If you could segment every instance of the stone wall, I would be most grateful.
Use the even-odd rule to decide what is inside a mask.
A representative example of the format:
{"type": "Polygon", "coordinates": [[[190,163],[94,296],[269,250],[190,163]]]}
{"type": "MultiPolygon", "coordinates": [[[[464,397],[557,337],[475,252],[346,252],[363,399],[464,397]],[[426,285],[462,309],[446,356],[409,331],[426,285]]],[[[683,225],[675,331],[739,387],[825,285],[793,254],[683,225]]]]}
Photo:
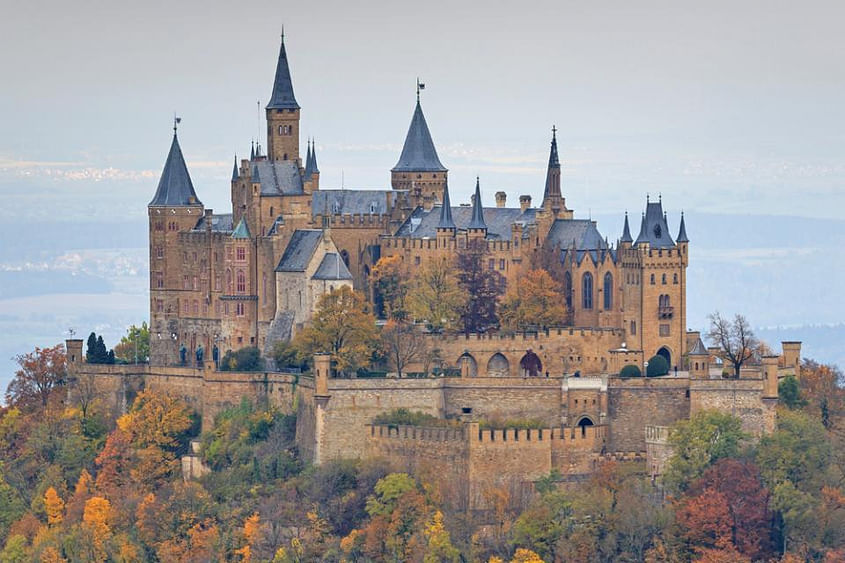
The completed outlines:
{"type": "Polygon", "coordinates": [[[670,426],[677,421],[689,418],[690,411],[688,394],[689,390],[689,379],[669,377],[654,378],[633,378],[627,379],[612,377],[608,379],[608,412],[610,431],[608,442],[608,451],[645,452],[645,427],[650,425],[663,426],[670,426]]]}
{"type": "Polygon", "coordinates": [[[534,419],[541,420],[549,426],[557,426],[561,424],[561,378],[511,378],[478,377],[474,378],[444,378],[442,381],[444,396],[445,415],[449,417],[459,417],[464,420],[501,419],[534,419]]]}
{"type": "Polygon", "coordinates": [[[743,430],[757,437],[765,432],[771,432],[774,428],[774,407],[776,401],[767,402],[762,398],[764,381],[761,377],[753,379],[715,379],[701,380],[697,379],[690,382],[690,416],[704,410],[717,410],[737,416],[742,422],[743,430]]]}

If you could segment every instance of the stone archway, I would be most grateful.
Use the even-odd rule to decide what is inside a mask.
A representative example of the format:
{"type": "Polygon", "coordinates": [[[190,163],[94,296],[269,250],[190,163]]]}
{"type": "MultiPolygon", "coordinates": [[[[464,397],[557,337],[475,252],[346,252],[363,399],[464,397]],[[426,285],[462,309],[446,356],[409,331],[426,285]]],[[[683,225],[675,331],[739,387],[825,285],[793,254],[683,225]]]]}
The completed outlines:
{"type": "Polygon", "coordinates": [[[580,427],[582,437],[586,437],[586,427],[594,426],[594,422],[592,420],[589,416],[582,416],[578,421],[576,426],[580,427]]]}
{"type": "Polygon", "coordinates": [[[671,356],[671,352],[665,345],[658,350],[656,354],[662,357],[666,360],[668,368],[671,370],[672,365],[671,356]]]}
{"type": "Polygon", "coordinates": [[[502,354],[497,352],[489,360],[487,366],[487,377],[507,377],[510,375],[508,359],[502,354]]]}
{"type": "Polygon", "coordinates": [[[467,352],[466,352],[460,356],[457,363],[462,377],[476,377],[478,373],[478,367],[475,358],[467,352]]]}
{"type": "Polygon", "coordinates": [[[522,377],[539,377],[542,373],[542,363],[539,357],[530,348],[520,361],[520,372],[522,377]]]}

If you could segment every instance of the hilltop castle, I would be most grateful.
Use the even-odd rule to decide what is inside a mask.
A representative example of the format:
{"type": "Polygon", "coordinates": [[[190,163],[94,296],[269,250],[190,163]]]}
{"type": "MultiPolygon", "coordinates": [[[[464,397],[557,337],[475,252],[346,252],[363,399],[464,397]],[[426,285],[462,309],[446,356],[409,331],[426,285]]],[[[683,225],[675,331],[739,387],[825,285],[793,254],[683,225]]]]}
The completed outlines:
{"type": "Polygon", "coordinates": [[[418,97],[401,155],[390,172],[392,188],[379,190],[321,189],[316,146],[308,142],[304,162],[300,155],[300,106],[295,97],[288,58],[283,39],[266,114],[267,151],[254,146],[250,158],[234,163],[231,182],[232,213],[218,214],[204,208],[194,187],[175,132],[158,188],[149,206],[152,364],[178,365],[182,347],[192,359],[198,347],[219,353],[253,345],[268,353],[275,340],[288,338],[307,322],[321,293],[348,284],[372,298],[371,270],[381,257],[398,255],[409,265],[419,265],[430,257],[454,255],[471,241],[484,241],[488,251],[486,267],[497,270],[513,284],[541,249],[558,252],[563,272],[564,299],[569,313],[569,326],[617,330],[629,350],[639,350],[646,359],[659,352],[671,366],[681,366],[686,351],[686,272],[689,246],[683,216],[674,240],[661,201],[647,202],[635,240],[625,215],[617,242],[611,245],[592,220],[576,219],[561,192],[561,168],[556,137],[553,133],[541,204],[533,208],[531,195],[520,195],[518,207],[508,207],[504,191],[495,194],[496,207],[482,207],[481,186],[477,181],[471,206],[451,206],[447,169],[440,161],[418,97]]]}
{"type": "MultiPolygon", "coordinates": [[[[738,415],[747,431],[757,435],[773,429],[779,378],[800,370],[800,342],[783,342],[781,354],[743,365],[739,379],[723,379],[722,370],[730,367],[718,348],[705,348],[699,334],[686,328],[686,273],[689,243],[682,215],[674,238],[661,202],[647,201],[635,239],[626,216],[621,218],[621,236],[611,245],[591,220],[575,219],[561,192],[561,166],[554,129],[540,207],[533,207],[531,195],[521,195],[518,207],[508,207],[504,192],[495,193],[495,207],[483,207],[480,181],[470,205],[452,207],[446,167],[440,161],[418,98],[399,160],[392,170],[390,190],[321,189],[316,144],[307,143],[305,160],[300,157],[300,115],[283,40],[267,112],[267,147],[253,146],[251,157],[234,163],[231,181],[232,213],[216,214],[203,206],[195,190],[175,132],[156,193],[149,205],[151,357],[148,365],[89,365],[84,362],[81,340],[67,340],[70,378],[91,376],[116,410],[124,407],[132,393],[143,386],[182,396],[198,410],[204,430],[212,427],[215,414],[247,397],[297,414],[296,441],[303,458],[317,463],[336,458],[381,457],[399,469],[427,475],[456,506],[470,510],[489,510],[489,487],[508,487],[514,503],[525,503],[536,480],[556,470],[567,476],[584,476],[604,459],[647,460],[649,472],[659,474],[668,454],[667,427],[708,408],[738,415]],[[213,358],[227,351],[255,345],[267,355],[276,341],[288,339],[308,321],[321,294],[349,285],[376,301],[370,274],[381,257],[397,256],[411,268],[429,259],[454,256],[471,243],[486,246],[485,267],[499,272],[514,285],[539,253],[553,257],[568,313],[567,325],[522,333],[426,334],[427,344],[454,376],[334,379],[328,355],[316,355],[310,374],[217,372],[213,358]],[[398,407],[430,414],[442,423],[431,427],[377,426],[373,419],[398,407]],[[656,354],[665,357],[672,372],[666,377],[619,377],[623,365],[640,365],[656,354]],[[532,429],[516,429],[506,421],[532,420],[532,429]],[[481,428],[492,420],[505,421],[503,430],[481,428]]],[[[187,456],[187,474],[197,459],[187,456]]]]}

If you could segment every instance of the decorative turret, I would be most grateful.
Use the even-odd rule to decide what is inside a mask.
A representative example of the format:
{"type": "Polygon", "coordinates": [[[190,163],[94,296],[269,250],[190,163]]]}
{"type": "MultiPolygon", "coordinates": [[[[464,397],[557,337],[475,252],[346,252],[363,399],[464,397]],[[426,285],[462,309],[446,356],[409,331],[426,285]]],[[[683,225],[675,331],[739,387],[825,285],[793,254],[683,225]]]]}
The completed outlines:
{"type": "Polygon", "coordinates": [[[678,236],[676,242],[681,243],[688,243],[689,241],[686,231],[685,224],[684,214],[682,211],[681,216],[679,231],[678,236]]]}
{"type": "Polygon", "coordinates": [[[675,245],[670,236],[665,215],[662,208],[662,198],[657,202],[651,202],[647,200],[646,212],[644,213],[640,232],[634,244],[638,246],[647,242],[652,249],[670,248],[675,245]]]}
{"type": "Polygon", "coordinates": [[[306,162],[304,170],[304,180],[306,181],[310,179],[312,172],[312,158],[311,143],[310,138],[307,142],[306,162]]]}
{"type": "Polygon", "coordinates": [[[265,109],[267,122],[267,148],[268,156],[271,161],[295,161],[299,167],[299,137],[300,107],[295,98],[289,66],[284,41],[284,34],[282,34],[281,43],[272,92],[270,100],[265,109]]]}
{"type": "Polygon", "coordinates": [[[239,179],[239,172],[237,160],[237,155],[235,155],[232,175],[231,179],[233,183],[239,179]]]}
{"type": "Polygon", "coordinates": [[[628,214],[626,210],[625,214],[623,230],[622,236],[620,240],[621,243],[627,243],[629,244],[633,242],[633,239],[630,232],[628,214]]]}
{"type": "Polygon", "coordinates": [[[484,219],[480,190],[480,179],[477,177],[475,192],[472,203],[472,213],[471,220],[467,228],[469,232],[486,237],[487,230],[487,226],[484,219]]]}
{"type": "Polygon", "coordinates": [[[438,231],[443,230],[448,230],[452,232],[456,231],[456,226],[453,220],[449,194],[448,189],[448,185],[444,186],[443,199],[438,227],[437,226],[438,231]]]}
{"type": "Polygon", "coordinates": [[[688,354],[689,370],[691,379],[709,379],[709,364],[710,354],[699,337],[688,354]]]}
{"type": "Polygon", "coordinates": [[[558,155],[558,151],[556,139],[556,127],[552,128],[553,135],[551,146],[542,206],[545,210],[550,211],[556,218],[561,211],[565,209],[565,204],[561,194],[560,184],[561,182],[561,168],[558,155]]]}
{"type": "Polygon", "coordinates": [[[177,137],[176,126],[174,122],[174,132],[170,149],[154,198],[149,204],[150,207],[165,206],[171,207],[176,206],[202,206],[195,192],[177,137]]]}

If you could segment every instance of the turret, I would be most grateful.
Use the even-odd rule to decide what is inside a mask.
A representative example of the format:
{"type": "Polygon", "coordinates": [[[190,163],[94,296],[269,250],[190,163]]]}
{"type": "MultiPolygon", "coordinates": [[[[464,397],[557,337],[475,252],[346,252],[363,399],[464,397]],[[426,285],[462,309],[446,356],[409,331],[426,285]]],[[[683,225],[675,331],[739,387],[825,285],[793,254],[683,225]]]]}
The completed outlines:
{"type": "Polygon", "coordinates": [[[470,222],[467,227],[468,234],[472,238],[486,238],[487,232],[487,226],[484,220],[483,212],[483,208],[481,200],[480,187],[480,179],[477,177],[475,192],[472,203],[472,214],[470,222]]]}
{"type": "Polygon", "coordinates": [[[691,379],[709,379],[709,361],[710,355],[700,338],[697,338],[695,343],[690,351],[688,355],[689,369],[691,379]]]}
{"type": "Polygon", "coordinates": [[[551,143],[544,194],[542,204],[542,208],[557,218],[561,212],[566,210],[565,206],[565,202],[561,194],[561,168],[558,155],[558,151],[556,139],[556,128],[552,127],[553,137],[551,143]]]}
{"type": "Polygon", "coordinates": [[[280,49],[271,97],[265,109],[267,125],[267,146],[268,156],[271,161],[295,161],[299,167],[299,141],[300,107],[295,98],[283,35],[282,36],[280,49]]]}
{"type": "Polygon", "coordinates": [[[628,216],[627,210],[625,214],[623,230],[622,236],[620,242],[623,247],[630,248],[633,241],[630,231],[628,216]]]}
{"type": "Polygon", "coordinates": [[[443,202],[441,207],[440,216],[437,228],[438,247],[444,248],[450,246],[450,241],[455,237],[456,231],[456,226],[453,220],[448,184],[444,186],[443,197],[443,202]]]}

